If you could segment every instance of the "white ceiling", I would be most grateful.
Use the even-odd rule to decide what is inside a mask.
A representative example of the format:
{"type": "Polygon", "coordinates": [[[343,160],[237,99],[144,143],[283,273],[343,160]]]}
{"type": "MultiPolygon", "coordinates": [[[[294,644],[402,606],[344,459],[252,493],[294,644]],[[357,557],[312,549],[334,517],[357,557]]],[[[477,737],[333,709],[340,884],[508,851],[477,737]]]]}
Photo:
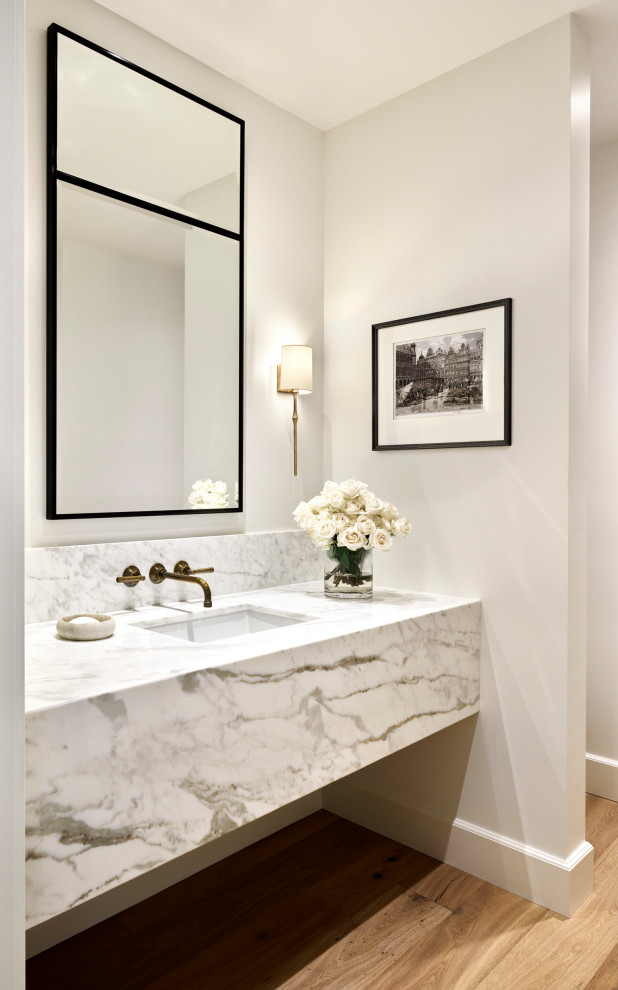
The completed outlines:
{"type": "Polygon", "coordinates": [[[103,5],[222,73],[321,129],[327,129],[568,13],[577,12],[592,41],[593,67],[593,139],[596,144],[618,137],[618,0],[393,0],[174,0],[97,0],[103,5]]]}

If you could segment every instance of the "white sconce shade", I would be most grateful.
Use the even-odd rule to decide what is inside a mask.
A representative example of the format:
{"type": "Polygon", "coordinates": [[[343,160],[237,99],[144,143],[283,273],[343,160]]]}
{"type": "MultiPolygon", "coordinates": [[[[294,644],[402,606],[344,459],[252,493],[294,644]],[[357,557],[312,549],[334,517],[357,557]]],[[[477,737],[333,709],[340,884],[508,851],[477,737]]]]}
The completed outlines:
{"type": "Polygon", "coordinates": [[[282,391],[298,391],[300,395],[312,392],[312,347],[305,345],[284,345],[281,349],[280,377],[278,387],[282,391]]]}

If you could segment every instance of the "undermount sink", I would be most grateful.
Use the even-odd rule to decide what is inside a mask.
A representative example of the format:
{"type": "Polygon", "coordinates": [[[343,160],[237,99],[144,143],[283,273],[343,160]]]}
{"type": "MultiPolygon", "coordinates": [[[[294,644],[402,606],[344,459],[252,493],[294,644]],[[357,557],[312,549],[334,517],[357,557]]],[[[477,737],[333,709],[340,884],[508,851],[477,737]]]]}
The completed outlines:
{"type": "Polygon", "coordinates": [[[309,617],[304,617],[243,606],[223,612],[214,612],[204,615],[137,623],[141,628],[194,643],[210,643],[229,638],[258,633],[302,622],[308,621],[309,617]]]}

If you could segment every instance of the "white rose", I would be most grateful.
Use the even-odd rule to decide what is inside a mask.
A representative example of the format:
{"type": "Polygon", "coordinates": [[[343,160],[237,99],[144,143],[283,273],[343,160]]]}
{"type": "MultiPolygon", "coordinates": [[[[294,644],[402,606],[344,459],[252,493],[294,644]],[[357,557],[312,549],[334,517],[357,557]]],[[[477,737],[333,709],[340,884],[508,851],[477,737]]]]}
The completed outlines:
{"type": "Polygon", "coordinates": [[[314,527],[312,534],[314,541],[319,540],[321,545],[327,544],[331,542],[337,531],[336,528],[331,519],[324,518],[319,520],[314,527]]]}
{"type": "Polygon", "coordinates": [[[365,498],[364,502],[365,504],[365,512],[372,515],[377,515],[383,512],[384,506],[384,502],[374,495],[368,494],[365,498]]]}
{"type": "Polygon", "coordinates": [[[340,510],[344,508],[346,501],[346,496],[340,489],[334,488],[328,492],[327,496],[330,507],[335,510],[340,510]]]}
{"type": "Polygon", "coordinates": [[[392,529],[395,535],[399,537],[406,537],[411,532],[412,526],[409,520],[405,517],[397,518],[392,525],[392,529]]]}
{"type": "Polygon", "coordinates": [[[203,493],[196,496],[197,497],[190,496],[189,500],[192,505],[196,507],[210,507],[208,508],[227,506],[227,499],[216,494],[210,493],[203,493]]]}
{"type": "Polygon", "coordinates": [[[338,486],[348,499],[355,499],[359,494],[359,493],[368,487],[364,484],[353,479],[349,479],[339,484],[338,486]]]}
{"type": "Polygon", "coordinates": [[[384,551],[388,551],[392,544],[392,538],[386,530],[378,528],[370,535],[369,540],[371,547],[377,550],[384,551]]]}
{"type": "Polygon", "coordinates": [[[223,495],[215,491],[210,491],[202,493],[202,500],[205,505],[218,506],[227,505],[228,498],[227,493],[223,495]]]}
{"type": "Polygon", "coordinates": [[[394,520],[398,518],[399,514],[397,508],[389,502],[384,502],[383,506],[382,513],[384,517],[390,520],[394,520]]]}
{"type": "Polygon", "coordinates": [[[307,501],[301,501],[293,512],[293,518],[297,521],[300,517],[304,515],[309,511],[309,507],[307,501]]]}
{"type": "Polygon", "coordinates": [[[328,538],[319,536],[314,528],[314,530],[308,534],[314,546],[319,549],[326,549],[330,545],[332,541],[328,538]]]}
{"type": "Polygon", "coordinates": [[[209,478],[202,480],[198,480],[193,484],[191,492],[188,497],[188,501],[192,506],[197,507],[203,506],[210,507],[225,507],[228,503],[227,483],[219,481],[216,482],[209,478]]]}
{"type": "Polygon", "coordinates": [[[355,524],[360,533],[365,536],[369,536],[376,528],[376,523],[369,515],[359,515],[355,524]]]}
{"type": "Polygon", "coordinates": [[[309,532],[313,529],[316,521],[316,517],[314,515],[311,511],[306,511],[296,520],[299,527],[309,532]]]}
{"type": "Polygon", "coordinates": [[[365,538],[354,526],[349,526],[338,534],[337,539],[337,544],[351,550],[357,550],[366,546],[365,538]]]}
{"type": "Polygon", "coordinates": [[[331,519],[337,531],[340,531],[351,525],[351,521],[348,515],[344,512],[336,512],[332,514],[331,519]]]}
{"type": "Polygon", "coordinates": [[[329,504],[328,498],[324,495],[319,495],[310,499],[308,504],[314,511],[327,508],[329,504]]]}
{"type": "Polygon", "coordinates": [[[358,515],[362,513],[363,509],[360,503],[356,501],[348,501],[345,507],[345,511],[349,516],[353,516],[358,515]]]}

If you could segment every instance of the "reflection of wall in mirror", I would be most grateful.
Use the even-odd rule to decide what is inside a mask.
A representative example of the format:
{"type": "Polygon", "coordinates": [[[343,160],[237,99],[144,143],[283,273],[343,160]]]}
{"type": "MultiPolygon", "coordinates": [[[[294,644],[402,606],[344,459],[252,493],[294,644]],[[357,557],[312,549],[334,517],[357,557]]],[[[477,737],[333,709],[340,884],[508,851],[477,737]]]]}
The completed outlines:
{"type": "MultiPolygon", "coordinates": [[[[184,482],[187,496],[195,480],[207,478],[226,482],[230,497],[229,506],[233,507],[235,488],[238,478],[238,452],[236,442],[238,434],[238,320],[239,248],[236,240],[195,228],[185,235],[185,277],[184,482]]],[[[227,216],[231,192],[238,188],[236,176],[230,175],[196,190],[185,198],[185,208],[197,212],[207,211],[210,216],[227,216]]]]}
{"type": "Polygon", "coordinates": [[[58,504],[62,512],[125,511],[129,508],[155,509],[179,505],[179,480],[182,476],[182,404],[184,289],[182,268],[139,258],[110,247],[64,238],[59,264],[58,403],[58,504]]]}
{"type": "Polygon", "coordinates": [[[190,192],[183,197],[181,203],[182,208],[197,216],[207,218],[209,223],[231,231],[237,231],[239,227],[240,206],[239,183],[238,173],[233,172],[206,184],[201,187],[190,192]]]}

